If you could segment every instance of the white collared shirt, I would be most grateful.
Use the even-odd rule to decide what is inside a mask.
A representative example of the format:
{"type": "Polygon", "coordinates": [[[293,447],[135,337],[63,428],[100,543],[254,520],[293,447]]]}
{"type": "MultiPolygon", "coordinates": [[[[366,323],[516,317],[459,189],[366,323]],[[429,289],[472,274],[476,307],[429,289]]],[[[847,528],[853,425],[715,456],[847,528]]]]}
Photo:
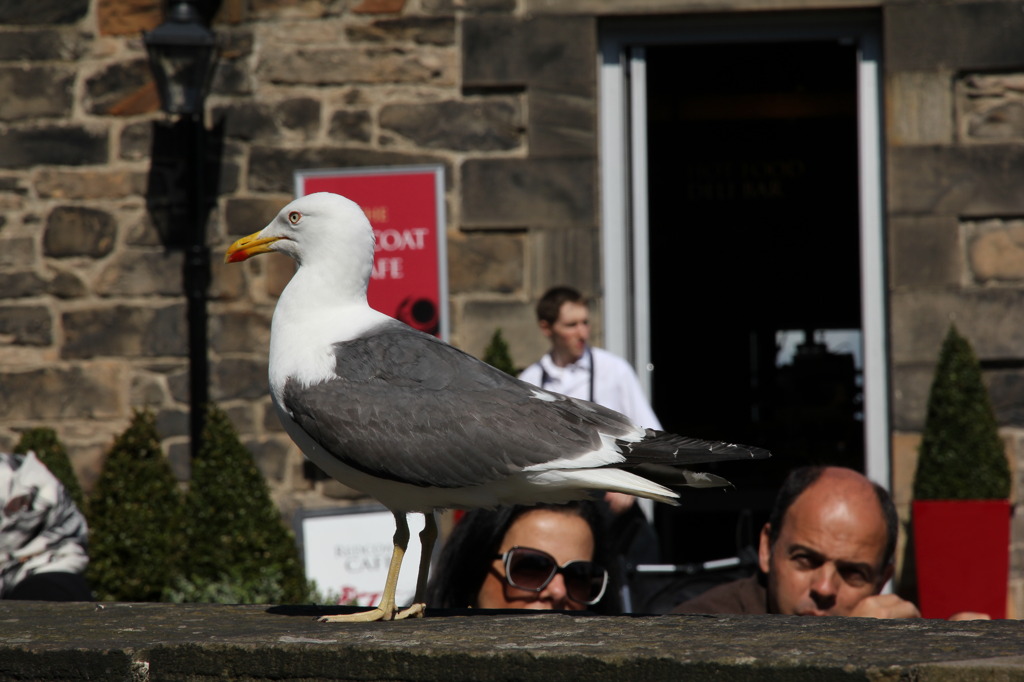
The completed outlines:
{"type": "Polygon", "coordinates": [[[589,400],[622,413],[643,427],[662,430],[661,424],[645,397],[636,374],[631,365],[621,358],[608,351],[589,347],[579,360],[564,367],[558,367],[552,359],[550,353],[546,354],[537,362],[529,366],[519,375],[520,379],[554,392],[585,400],[589,400]],[[593,364],[593,395],[591,395],[591,378],[593,364]]]}

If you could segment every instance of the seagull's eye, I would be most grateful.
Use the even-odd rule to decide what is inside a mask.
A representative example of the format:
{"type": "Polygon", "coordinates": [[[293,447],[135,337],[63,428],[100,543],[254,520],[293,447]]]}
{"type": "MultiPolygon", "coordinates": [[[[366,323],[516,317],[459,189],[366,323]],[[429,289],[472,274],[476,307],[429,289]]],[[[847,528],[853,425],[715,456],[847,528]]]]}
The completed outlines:
{"type": "Polygon", "coordinates": [[[288,216],[289,222],[294,225],[298,224],[302,217],[301,213],[297,211],[291,211],[288,216]]]}

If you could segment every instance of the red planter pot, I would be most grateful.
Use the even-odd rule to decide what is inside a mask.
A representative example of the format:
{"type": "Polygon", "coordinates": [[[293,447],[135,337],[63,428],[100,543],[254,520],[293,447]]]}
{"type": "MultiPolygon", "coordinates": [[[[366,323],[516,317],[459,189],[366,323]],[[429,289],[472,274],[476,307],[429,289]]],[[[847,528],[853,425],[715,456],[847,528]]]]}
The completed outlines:
{"type": "Polygon", "coordinates": [[[919,605],[924,618],[945,618],[957,612],[968,611],[987,613],[993,618],[1006,618],[1011,508],[1009,500],[926,500],[912,502],[913,525],[919,605]]]}

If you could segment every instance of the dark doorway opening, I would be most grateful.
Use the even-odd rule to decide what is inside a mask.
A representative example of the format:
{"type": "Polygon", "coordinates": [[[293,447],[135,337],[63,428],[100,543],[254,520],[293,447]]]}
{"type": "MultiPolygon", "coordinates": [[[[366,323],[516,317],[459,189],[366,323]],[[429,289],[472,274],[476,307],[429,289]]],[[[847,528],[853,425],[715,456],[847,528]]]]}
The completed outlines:
{"type": "Polygon", "coordinates": [[[657,523],[667,561],[687,563],[734,556],[740,546],[755,543],[779,484],[791,467],[828,462],[864,470],[858,191],[856,45],[825,42],[660,46],[646,48],[648,107],[650,287],[654,407],[667,430],[693,436],[756,444],[774,450],[769,461],[725,463],[706,468],[731,480],[737,489],[688,491],[675,510],[659,505],[657,523]]]}

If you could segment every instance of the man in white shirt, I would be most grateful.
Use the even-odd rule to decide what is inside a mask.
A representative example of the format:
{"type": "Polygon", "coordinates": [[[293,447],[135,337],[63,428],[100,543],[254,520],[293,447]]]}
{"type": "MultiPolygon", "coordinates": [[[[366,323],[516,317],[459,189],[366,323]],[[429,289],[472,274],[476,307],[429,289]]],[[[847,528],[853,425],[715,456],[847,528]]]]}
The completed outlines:
{"type": "Polygon", "coordinates": [[[590,325],[588,304],[582,294],[573,288],[561,286],[550,289],[540,300],[537,307],[538,322],[541,332],[551,341],[551,350],[538,361],[525,369],[518,378],[551,391],[591,401],[625,414],[641,426],[661,430],[662,426],[645,397],[635,371],[625,360],[607,351],[589,346],[590,325]]]}

